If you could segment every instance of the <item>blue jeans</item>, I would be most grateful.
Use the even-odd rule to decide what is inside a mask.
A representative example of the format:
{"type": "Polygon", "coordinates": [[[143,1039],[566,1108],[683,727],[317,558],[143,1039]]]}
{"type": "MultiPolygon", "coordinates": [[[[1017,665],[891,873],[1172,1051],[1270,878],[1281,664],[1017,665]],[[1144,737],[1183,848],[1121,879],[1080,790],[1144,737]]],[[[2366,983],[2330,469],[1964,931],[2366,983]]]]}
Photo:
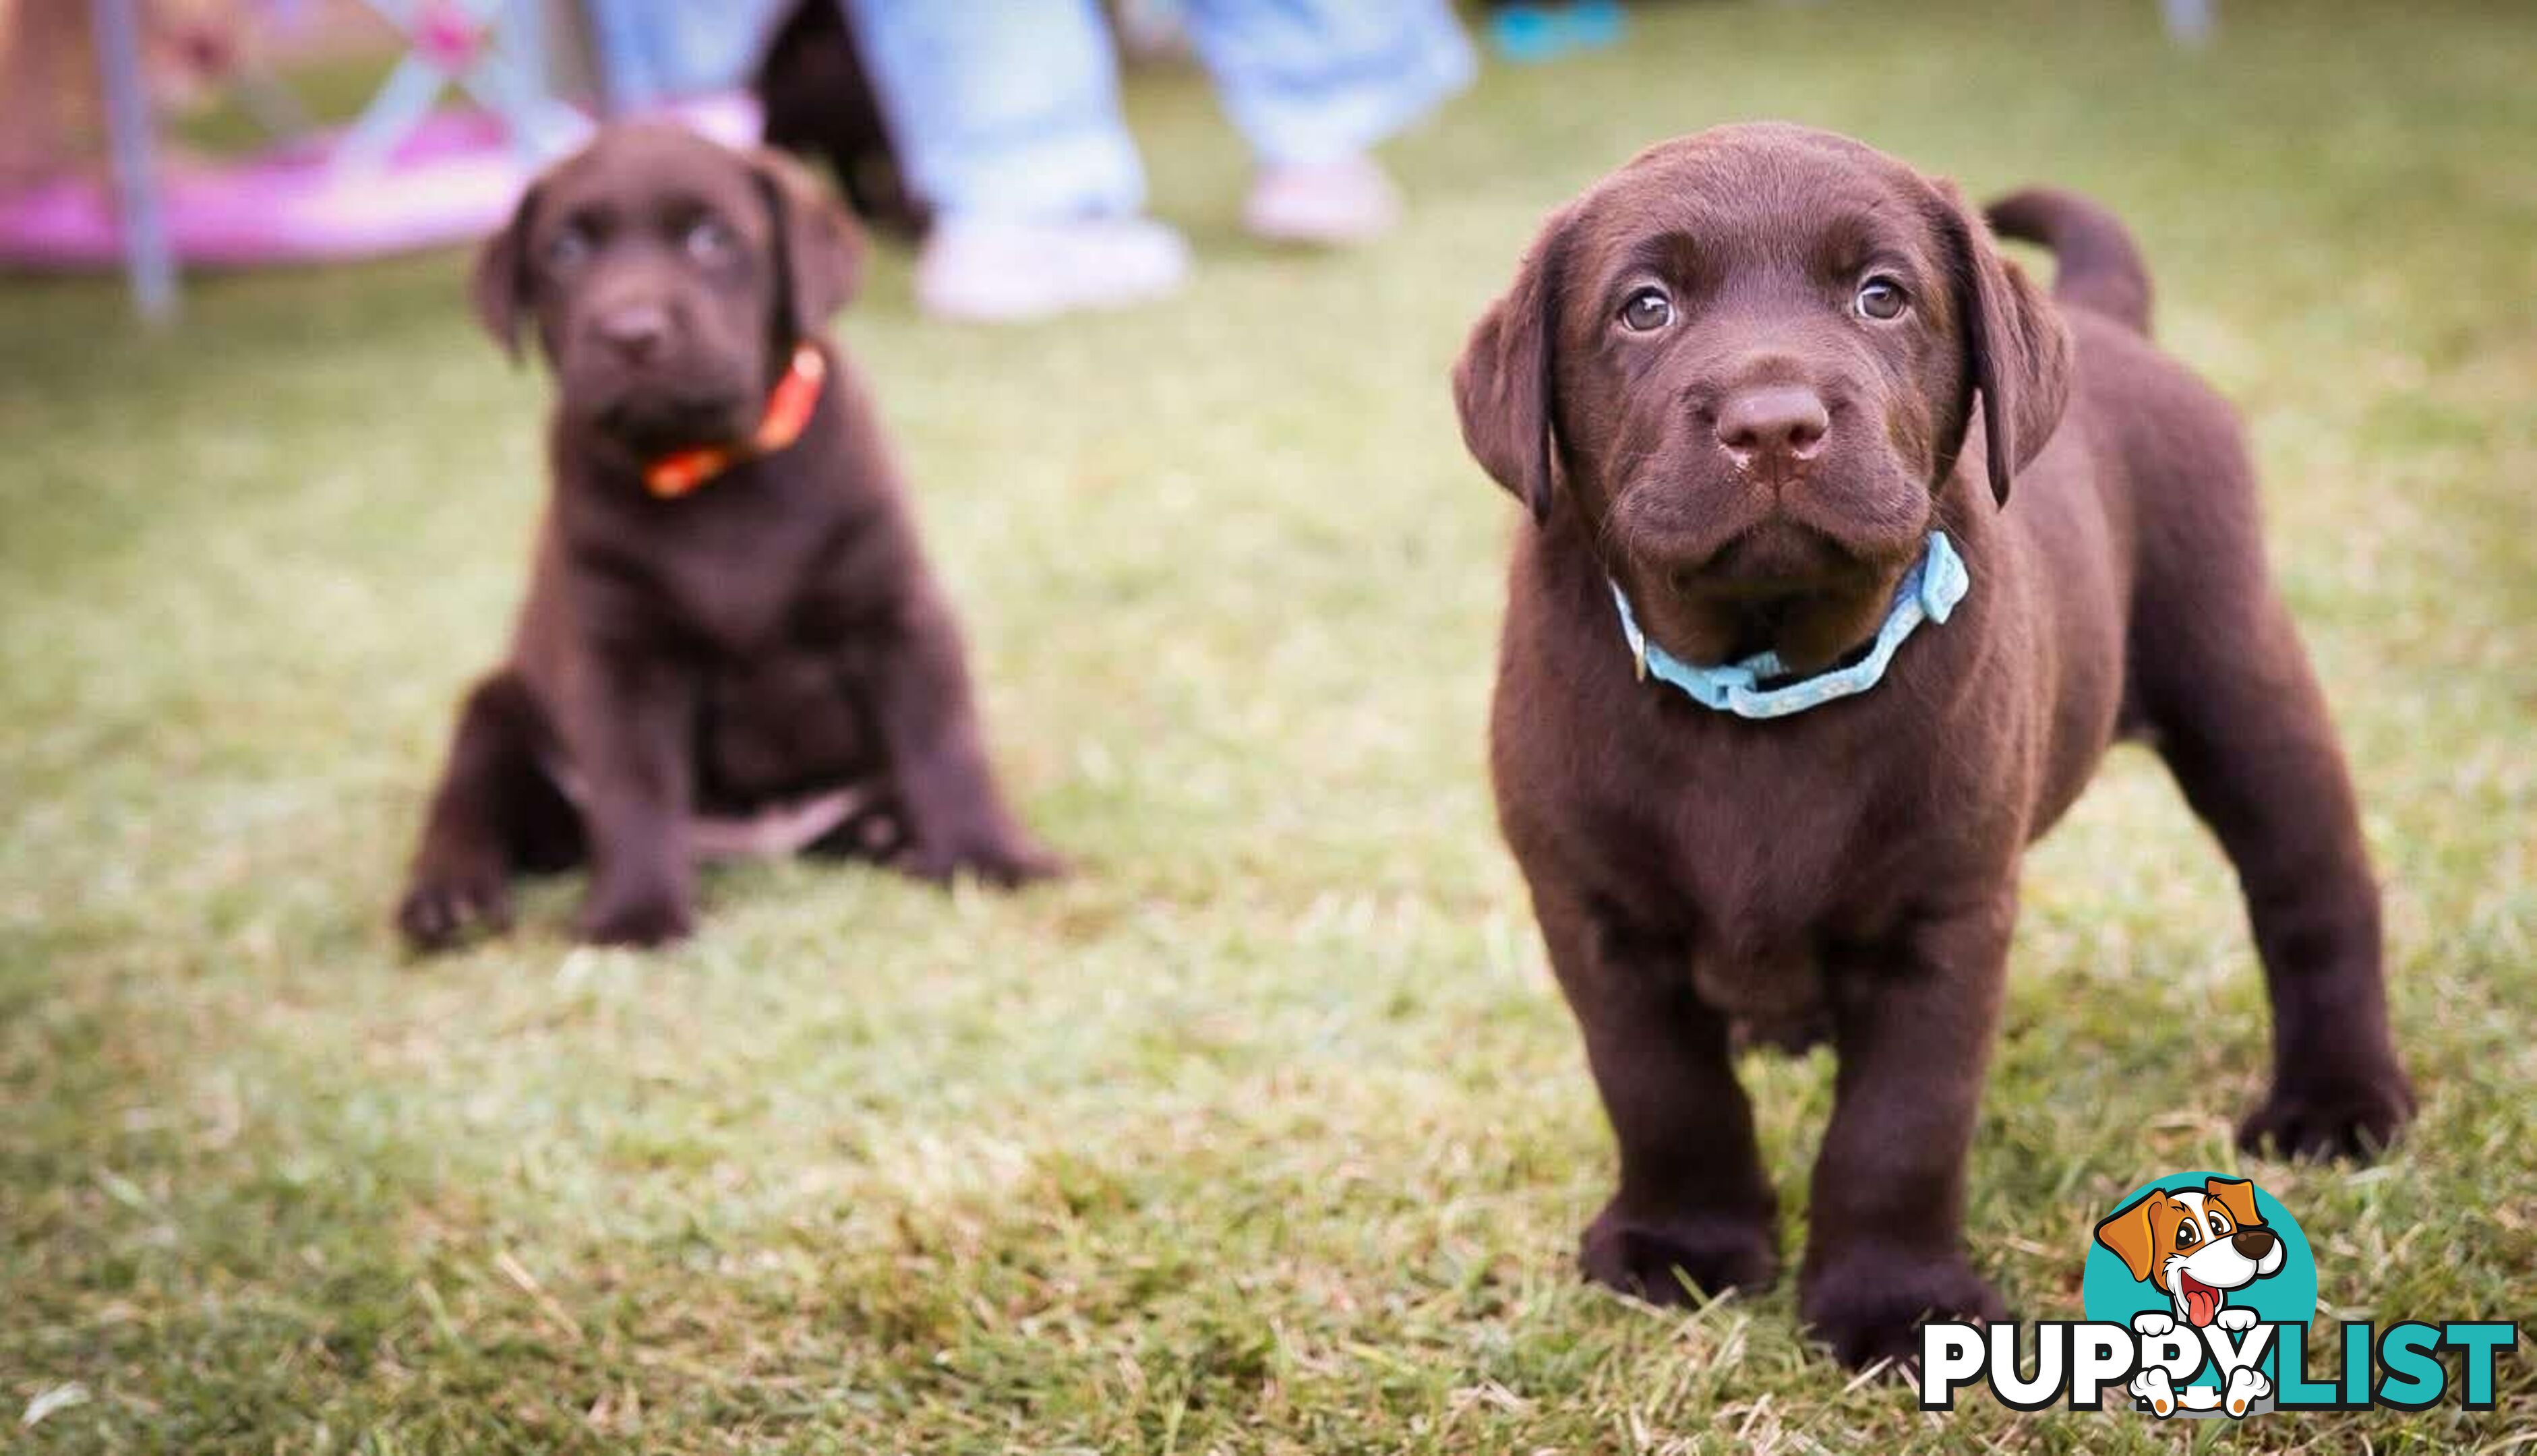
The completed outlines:
{"type": "MultiPolygon", "coordinates": [[[[1135,212],[1143,205],[1141,160],[1120,115],[1115,55],[1096,0],[844,0],[903,164],[918,193],[945,214],[1032,219],[1135,212]]],[[[1191,34],[1231,119],[1265,163],[1310,163],[1354,155],[1414,122],[1470,80],[1472,51],[1446,0],[1186,0],[1191,34]]]]}
{"type": "Polygon", "coordinates": [[[606,95],[611,110],[623,111],[742,85],[787,8],[781,0],[592,0],[587,9],[606,95]]]}

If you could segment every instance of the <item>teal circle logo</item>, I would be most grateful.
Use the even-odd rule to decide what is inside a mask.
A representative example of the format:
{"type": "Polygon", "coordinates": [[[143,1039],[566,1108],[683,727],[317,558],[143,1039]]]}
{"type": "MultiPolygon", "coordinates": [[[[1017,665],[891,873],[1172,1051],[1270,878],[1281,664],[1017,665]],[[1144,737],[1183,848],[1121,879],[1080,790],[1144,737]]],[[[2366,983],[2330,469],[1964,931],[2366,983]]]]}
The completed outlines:
{"type": "MultiPolygon", "coordinates": [[[[2195,1342],[2240,1334],[2254,1324],[2310,1324],[2317,1303],[2317,1278],[2310,1245],[2297,1221],[2275,1197],[2246,1179],[2200,1170],[2167,1175],[2133,1189],[2097,1223],[2085,1267],[2082,1296],[2087,1318],[2138,1328],[2165,1318],[2177,1333],[2195,1342]]],[[[2178,1386],[2175,1399],[2186,1410],[2213,1410],[2221,1374],[2207,1356],[2198,1371],[2178,1386]],[[2209,1405],[2188,1390],[2213,1392],[2209,1405]]],[[[2278,1341],[2271,1341],[2256,1365],[2269,1389],[2278,1387],[2278,1341]]]]}

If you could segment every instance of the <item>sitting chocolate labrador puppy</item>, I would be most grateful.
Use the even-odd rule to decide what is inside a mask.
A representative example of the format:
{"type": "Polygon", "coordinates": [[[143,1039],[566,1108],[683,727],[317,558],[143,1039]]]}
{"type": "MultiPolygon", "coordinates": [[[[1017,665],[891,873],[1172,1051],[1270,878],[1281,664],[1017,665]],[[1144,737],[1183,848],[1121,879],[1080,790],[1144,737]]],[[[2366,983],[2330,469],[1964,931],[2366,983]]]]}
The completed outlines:
{"type": "Polygon", "coordinates": [[[1019,828],[991,776],[954,620],[927,567],[874,411],[824,324],[853,290],[860,258],[851,222],[787,161],[738,155],[673,127],[614,127],[536,182],[477,262],[474,297],[487,328],[516,354],[522,322],[531,321],[560,387],[551,426],[553,488],[509,660],[467,698],[397,920],[418,948],[446,946],[473,925],[505,923],[509,875],[590,861],[593,877],[578,928],[592,942],[652,945],[691,929],[695,860],[702,855],[812,849],[888,859],[934,881],[964,874],[1007,885],[1053,873],[1057,862],[1019,828]]]}
{"type": "Polygon", "coordinates": [[[2062,815],[2115,738],[2152,741],[2238,868],[2276,1013],[2272,1086],[2240,1137],[2297,1154],[2363,1154],[2392,1139],[2413,1106],[2383,1011],[2378,904],[2348,779],[2319,692],[2265,565],[2253,474],[2230,409],[2145,340],[2148,282],[2120,225],[2079,199],[2039,191],[2001,205],[1994,222],[2058,253],[2060,309],[2007,262],[1954,191],[1852,140],[1782,124],[1724,128],[1654,148],[1551,217],[1508,291],[1477,323],[1454,381],[1467,447],[1535,520],[1515,549],[1491,733],[1498,806],[1618,1140],[1620,1189],[1583,1236],[1588,1276],[1663,1303],[1776,1277],[1775,1202],[1729,1055],[1738,1040],[1834,1043],[1836,1107],[1816,1166],[1798,1300],[1805,1320],[1846,1363],[1912,1355],[1922,1319],[2002,1314],[1961,1248],[1964,1169],[2004,982],[2021,850],[2062,815]]]}

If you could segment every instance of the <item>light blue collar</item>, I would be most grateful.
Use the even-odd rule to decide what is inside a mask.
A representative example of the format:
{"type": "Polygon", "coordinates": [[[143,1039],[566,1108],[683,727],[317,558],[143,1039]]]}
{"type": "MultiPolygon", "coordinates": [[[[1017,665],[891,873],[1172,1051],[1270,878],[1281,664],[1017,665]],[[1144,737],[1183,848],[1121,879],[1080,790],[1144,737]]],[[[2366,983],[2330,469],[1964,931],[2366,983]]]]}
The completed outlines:
{"type": "Polygon", "coordinates": [[[1768,689],[1754,685],[1787,673],[1777,655],[1768,651],[1740,662],[1708,667],[1685,664],[1646,638],[1618,582],[1612,583],[1612,592],[1641,680],[1652,674],[1709,708],[1758,721],[1788,716],[1870,689],[1881,679],[1901,644],[1926,620],[1944,623],[1970,588],[1969,574],[1944,532],[1932,531],[1923,554],[1899,584],[1892,604],[1869,652],[1857,663],[1768,689]]]}

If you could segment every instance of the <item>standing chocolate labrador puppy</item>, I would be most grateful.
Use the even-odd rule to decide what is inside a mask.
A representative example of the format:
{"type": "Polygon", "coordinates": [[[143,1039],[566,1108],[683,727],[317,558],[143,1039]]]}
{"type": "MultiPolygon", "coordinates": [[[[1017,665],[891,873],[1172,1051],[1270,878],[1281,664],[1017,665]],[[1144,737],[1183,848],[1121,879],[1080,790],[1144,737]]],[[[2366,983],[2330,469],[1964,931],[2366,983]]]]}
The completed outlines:
{"type": "Polygon", "coordinates": [[[1835,1110],[1817,1161],[1799,1297],[1802,1315],[1845,1363],[1913,1354],[1920,1320],[2003,1312],[1961,1247],[1964,1167],[2004,982],[2021,852],[2067,809],[2114,739],[2151,740],[2237,865],[2276,1010],[2272,1087],[2240,1135],[2296,1154],[2362,1154],[2392,1139],[2413,1106],[2384,1016],[2377,896],[2326,709],[2265,566],[2252,470],[2229,408],[2145,340],[2148,283],[2119,224],[2073,197],[2027,193],[1995,214],[2003,228],[2056,247],[2063,311],[2003,259],[1955,192],[1851,140],[1786,125],[1730,126],[1654,148],[1551,217],[1509,291],[1478,322],[1455,377],[1466,444],[1536,522],[1516,546],[1491,736],[1499,807],[1619,1142],[1620,1189],[1583,1237],[1589,1276],[1665,1303],[1776,1277],[1775,1203],[1729,1054],[1739,1037],[1796,1045],[1828,1035],[1839,1053],[1835,1110]]]}
{"type": "Polygon", "coordinates": [[[926,878],[1018,883],[1056,870],[1004,804],[989,768],[953,618],[927,567],[872,407],[824,326],[853,290],[860,259],[851,222],[786,162],[735,154],[674,127],[613,127],[537,182],[478,260],[474,297],[486,325],[512,351],[530,323],[560,387],[551,428],[553,490],[510,658],[468,697],[397,919],[418,948],[446,946],[473,925],[506,922],[510,875],[590,860],[593,877],[578,928],[592,942],[655,945],[692,928],[694,865],[700,855],[821,849],[889,859],[926,878]]]}

